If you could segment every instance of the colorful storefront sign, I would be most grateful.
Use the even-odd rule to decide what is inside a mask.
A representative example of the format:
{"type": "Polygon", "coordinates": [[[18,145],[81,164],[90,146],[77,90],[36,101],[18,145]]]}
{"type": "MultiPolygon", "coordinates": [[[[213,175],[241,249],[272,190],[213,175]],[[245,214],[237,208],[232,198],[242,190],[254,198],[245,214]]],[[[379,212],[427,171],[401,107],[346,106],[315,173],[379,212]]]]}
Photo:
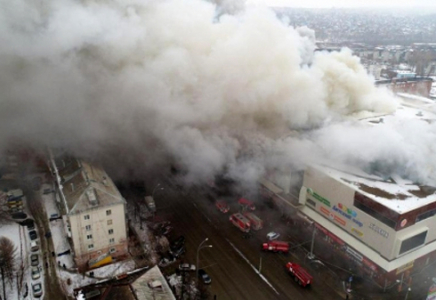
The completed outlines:
{"type": "Polygon", "coordinates": [[[363,237],[364,234],[360,231],[353,227],[352,226],[351,232],[357,236],[359,237],[363,237]]]}
{"type": "Polygon", "coordinates": [[[346,224],[345,220],[344,220],[340,218],[336,215],[331,212],[327,209],[323,207],[320,207],[320,211],[324,214],[330,219],[334,221],[343,226],[347,225],[346,224]]]}
{"type": "Polygon", "coordinates": [[[346,218],[350,220],[358,226],[361,227],[363,226],[363,223],[357,219],[356,220],[357,215],[356,211],[353,210],[347,207],[341,203],[338,203],[337,207],[336,205],[333,206],[333,210],[341,215],[346,218]]]}

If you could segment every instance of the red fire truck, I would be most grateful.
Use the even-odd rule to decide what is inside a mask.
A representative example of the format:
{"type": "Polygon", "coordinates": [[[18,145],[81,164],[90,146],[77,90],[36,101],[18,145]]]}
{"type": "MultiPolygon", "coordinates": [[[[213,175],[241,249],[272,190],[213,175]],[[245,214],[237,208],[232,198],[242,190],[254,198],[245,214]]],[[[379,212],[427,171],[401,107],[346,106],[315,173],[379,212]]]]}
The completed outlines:
{"type": "Polygon", "coordinates": [[[244,198],[240,198],[238,201],[239,205],[242,206],[243,210],[246,209],[253,211],[256,209],[254,204],[253,202],[249,200],[244,198]]]}
{"type": "Polygon", "coordinates": [[[284,253],[288,253],[289,251],[289,245],[287,242],[281,241],[270,241],[262,244],[262,249],[265,251],[280,252],[284,253]]]}
{"type": "Polygon", "coordinates": [[[263,228],[263,220],[262,220],[253,213],[249,212],[245,212],[244,215],[246,218],[250,220],[251,228],[254,230],[259,230],[263,228]]]}
{"type": "Polygon", "coordinates": [[[299,265],[295,263],[288,262],[286,265],[286,268],[291,275],[292,276],[293,276],[295,281],[299,283],[301,286],[305,287],[311,284],[312,282],[313,277],[304,269],[299,265]]]}
{"type": "Polygon", "coordinates": [[[248,232],[250,231],[250,227],[251,225],[249,220],[241,214],[239,213],[234,213],[236,214],[232,214],[229,219],[232,223],[242,231],[247,233],[248,232]]]}

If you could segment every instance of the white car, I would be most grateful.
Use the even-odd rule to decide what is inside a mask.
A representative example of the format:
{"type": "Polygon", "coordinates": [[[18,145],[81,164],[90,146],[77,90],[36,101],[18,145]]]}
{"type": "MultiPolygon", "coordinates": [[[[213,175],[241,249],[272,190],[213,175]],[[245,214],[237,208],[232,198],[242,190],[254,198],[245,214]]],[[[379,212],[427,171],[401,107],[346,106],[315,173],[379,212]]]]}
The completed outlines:
{"type": "Polygon", "coordinates": [[[179,270],[182,271],[194,271],[196,270],[196,266],[192,264],[184,263],[185,264],[180,264],[179,266],[179,270]]]}
{"type": "Polygon", "coordinates": [[[39,279],[40,277],[40,272],[38,267],[32,267],[31,270],[31,275],[33,280],[39,279]]]}
{"type": "Polygon", "coordinates": [[[277,239],[279,236],[280,238],[280,234],[276,232],[271,232],[267,234],[268,241],[269,239],[270,241],[273,240],[277,239]]]}
{"type": "Polygon", "coordinates": [[[33,297],[38,298],[42,296],[42,285],[39,281],[38,283],[32,285],[33,297]]]}

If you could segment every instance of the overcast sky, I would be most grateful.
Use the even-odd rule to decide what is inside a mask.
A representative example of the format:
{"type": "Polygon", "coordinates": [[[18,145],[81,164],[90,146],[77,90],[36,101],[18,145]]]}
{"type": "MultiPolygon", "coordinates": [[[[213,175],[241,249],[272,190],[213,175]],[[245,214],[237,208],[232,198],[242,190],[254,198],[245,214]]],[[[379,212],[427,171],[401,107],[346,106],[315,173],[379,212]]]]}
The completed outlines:
{"type": "Polygon", "coordinates": [[[335,7],[387,7],[391,6],[398,7],[420,7],[424,6],[431,7],[436,7],[436,0],[367,0],[363,1],[355,0],[307,0],[303,1],[299,0],[248,0],[248,2],[261,4],[262,3],[269,5],[267,6],[292,7],[312,7],[316,8],[335,7]]]}

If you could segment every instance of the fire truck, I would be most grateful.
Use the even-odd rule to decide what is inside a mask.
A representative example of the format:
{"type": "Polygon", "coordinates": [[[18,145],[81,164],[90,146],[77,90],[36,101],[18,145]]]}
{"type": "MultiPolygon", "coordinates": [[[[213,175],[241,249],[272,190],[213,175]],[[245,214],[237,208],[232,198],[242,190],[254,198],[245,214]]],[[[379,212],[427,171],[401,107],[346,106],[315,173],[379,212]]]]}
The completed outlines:
{"type": "Polygon", "coordinates": [[[295,282],[298,282],[298,284],[304,287],[305,287],[311,284],[312,282],[313,277],[304,269],[299,265],[295,263],[289,262],[286,264],[286,268],[292,277],[294,277],[295,282]]]}
{"type": "Polygon", "coordinates": [[[238,201],[239,205],[241,206],[243,210],[249,210],[254,211],[256,209],[254,204],[253,202],[249,200],[244,198],[240,198],[238,201]]]}
{"type": "Polygon", "coordinates": [[[229,219],[232,223],[242,231],[247,233],[250,231],[250,227],[251,225],[249,220],[241,214],[239,213],[234,213],[236,214],[232,214],[229,219]]]}
{"type": "Polygon", "coordinates": [[[251,224],[251,228],[254,230],[259,230],[263,228],[263,220],[262,220],[253,213],[249,212],[245,212],[244,215],[249,220],[251,224]]]}
{"type": "Polygon", "coordinates": [[[289,245],[287,242],[281,241],[268,241],[270,242],[263,243],[262,246],[262,250],[267,251],[277,252],[288,253],[289,251],[289,245]]]}

